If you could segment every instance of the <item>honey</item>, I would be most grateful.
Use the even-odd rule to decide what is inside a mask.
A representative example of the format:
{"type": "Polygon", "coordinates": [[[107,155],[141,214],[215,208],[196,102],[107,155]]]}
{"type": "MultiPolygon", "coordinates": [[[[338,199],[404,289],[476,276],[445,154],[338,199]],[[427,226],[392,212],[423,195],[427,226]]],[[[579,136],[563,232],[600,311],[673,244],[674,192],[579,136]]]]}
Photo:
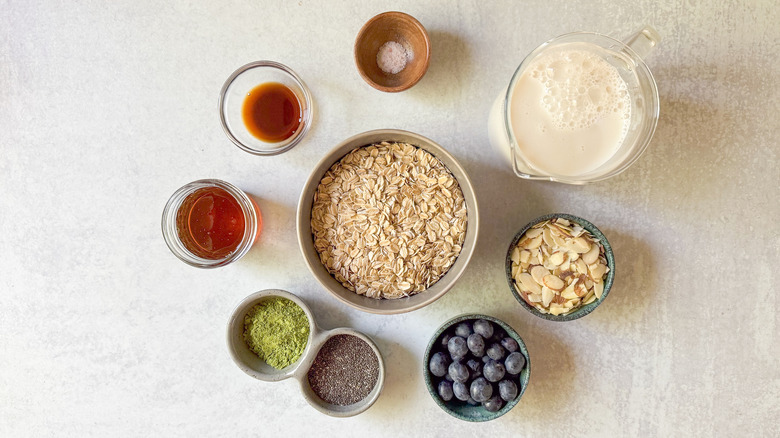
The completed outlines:
{"type": "Polygon", "coordinates": [[[242,107],[242,119],[247,130],[255,137],[265,142],[275,143],[283,141],[293,136],[300,128],[302,119],[301,105],[294,91],[282,84],[275,82],[269,82],[258,85],[247,94],[242,107]]]}
{"type": "Polygon", "coordinates": [[[211,260],[215,260],[223,258],[235,251],[243,239],[245,231],[245,216],[240,204],[230,193],[220,187],[207,187],[195,191],[186,197],[179,208],[177,213],[176,222],[179,238],[183,245],[193,254],[199,257],[211,260]]]}

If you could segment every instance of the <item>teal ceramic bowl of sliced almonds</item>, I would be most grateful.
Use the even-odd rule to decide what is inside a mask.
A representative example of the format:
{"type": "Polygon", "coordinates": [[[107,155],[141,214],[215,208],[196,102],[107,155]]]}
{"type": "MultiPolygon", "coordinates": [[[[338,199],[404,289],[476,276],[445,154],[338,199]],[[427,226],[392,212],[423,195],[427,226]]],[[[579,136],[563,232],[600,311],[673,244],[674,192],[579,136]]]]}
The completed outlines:
{"type": "Polygon", "coordinates": [[[526,310],[543,319],[562,322],[575,320],[591,313],[606,299],[614,282],[615,270],[614,254],[606,236],[594,225],[585,219],[569,214],[555,213],[539,217],[527,224],[514,236],[507,251],[505,267],[509,288],[517,300],[526,310]]]}

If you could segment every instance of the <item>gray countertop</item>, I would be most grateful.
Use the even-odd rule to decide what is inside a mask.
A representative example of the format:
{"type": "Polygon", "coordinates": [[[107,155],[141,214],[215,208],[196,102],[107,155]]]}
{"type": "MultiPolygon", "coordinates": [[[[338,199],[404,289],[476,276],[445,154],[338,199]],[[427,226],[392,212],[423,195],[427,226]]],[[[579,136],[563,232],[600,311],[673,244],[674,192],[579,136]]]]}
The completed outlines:
{"type": "Polygon", "coordinates": [[[780,256],[778,136],[780,15],[775,1],[572,1],[484,2],[348,1],[158,2],[139,0],[61,2],[0,2],[0,358],[0,436],[400,436],[628,436],[769,436],[780,421],[778,263],[780,256]],[[297,247],[294,221],[297,198],[310,171],[323,154],[349,135],[376,128],[403,128],[431,138],[456,155],[473,180],[483,221],[474,257],[457,285],[438,302],[407,315],[367,315],[339,303],[314,282],[297,247]],[[662,110],[655,138],[643,157],[623,174],[604,182],[582,187],[518,180],[487,143],[487,111],[526,53],[549,38],[574,30],[590,30],[624,38],[645,24],[654,25],[664,40],[648,61],[658,83],[662,110]],[[248,377],[232,363],[225,346],[225,328],[233,306],[250,293],[267,288],[287,289],[305,299],[322,327],[351,326],[371,336],[386,357],[386,388],[373,408],[349,420],[326,417],[305,403],[295,382],[264,383],[248,377]],[[608,299],[591,316],[560,325],[533,317],[514,300],[504,280],[503,260],[510,238],[530,219],[550,212],[567,212],[589,219],[608,236],[616,255],[617,279],[608,299]],[[465,311],[485,313],[505,320],[526,339],[533,366],[530,384],[521,402],[503,418],[484,424],[464,423],[441,412],[425,390],[421,372],[424,346],[439,324],[465,311]],[[276,157],[253,157],[232,145],[221,130],[217,109],[218,90],[232,70],[258,58],[279,61],[293,68],[311,88],[317,112],[309,136],[293,150],[276,157]],[[258,243],[243,260],[219,270],[198,270],[181,263],[167,250],[160,233],[160,214],[170,194],[185,183],[206,177],[225,179],[255,196],[266,222],[258,243]],[[399,94],[383,94],[361,81],[352,58],[353,39],[365,20],[388,9],[413,14],[428,29],[433,45],[429,72],[414,88],[399,94]]]}

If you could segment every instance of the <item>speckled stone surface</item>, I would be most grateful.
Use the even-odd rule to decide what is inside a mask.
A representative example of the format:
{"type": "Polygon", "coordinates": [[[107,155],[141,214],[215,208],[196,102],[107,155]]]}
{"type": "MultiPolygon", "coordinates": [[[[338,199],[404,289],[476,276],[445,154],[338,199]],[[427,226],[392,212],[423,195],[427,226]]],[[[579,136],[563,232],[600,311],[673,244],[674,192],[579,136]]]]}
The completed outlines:
{"type": "Polygon", "coordinates": [[[780,419],[777,262],[780,258],[778,135],[780,11],[775,1],[567,1],[250,1],[214,2],[126,0],[65,2],[0,0],[0,395],[0,436],[398,436],[399,432],[427,436],[772,436],[780,419]],[[299,254],[294,226],[296,201],[308,173],[325,152],[349,135],[375,128],[401,128],[425,135],[454,153],[472,177],[482,213],[482,227],[474,258],[459,283],[442,299],[414,313],[385,317],[360,313],[339,303],[318,287],[299,254]],[[569,31],[590,30],[625,38],[644,24],[653,24],[665,39],[648,61],[660,88],[661,116],[655,138],[644,156],[629,171],[603,183],[582,187],[520,181],[487,144],[488,109],[524,55],[545,40],[569,31]],[[267,288],[284,288],[306,299],[322,327],[351,326],[375,339],[388,368],[384,393],[370,410],[350,419],[332,419],[308,406],[294,381],[264,383],[246,376],[229,360],[224,331],[233,306],[250,293],[267,288]],[[597,223],[612,244],[620,273],[605,304],[586,318],[562,324],[541,320],[522,309],[506,288],[503,263],[508,242],[521,226],[537,216],[561,210],[597,223]],[[520,403],[502,418],[481,425],[462,422],[441,411],[425,390],[420,365],[427,341],[438,326],[455,315],[471,312],[493,315],[512,325],[524,339],[534,364],[534,376],[520,403]],[[233,146],[220,129],[216,98],[224,80],[237,67],[257,59],[272,59],[292,67],[311,88],[317,113],[307,140],[278,157],[254,157],[233,146]],[[183,184],[201,178],[223,178],[253,195],[265,215],[264,235],[243,260],[219,270],[199,270],[183,264],[168,251],[160,234],[160,216],[168,196],[183,184]],[[358,29],[374,14],[395,9],[414,15],[427,28],[433,44],[429,72],[414,88],[399,94],[383,94],[362,81],[353,64],[352,45],[358,29]]]}

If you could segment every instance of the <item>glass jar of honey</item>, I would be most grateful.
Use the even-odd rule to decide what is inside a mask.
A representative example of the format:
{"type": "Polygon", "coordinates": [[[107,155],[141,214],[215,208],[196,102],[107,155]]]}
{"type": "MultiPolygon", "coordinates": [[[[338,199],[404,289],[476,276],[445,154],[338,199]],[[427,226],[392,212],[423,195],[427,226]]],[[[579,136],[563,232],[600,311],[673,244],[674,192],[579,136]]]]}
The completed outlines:
{"type": "Polygon", "coordinates": [[[247,194],[233,185],[224,181],[213,179],[205,179],[190,183],[180,188],[171,196],[164,209],[162,219],[162,233],[168,247],[177,257],[186,263],[201,268],[214,268],[227,265],[243,257],[249,250],[256,240],[262,227],[262,218],[258,206],[247,194]]]}

